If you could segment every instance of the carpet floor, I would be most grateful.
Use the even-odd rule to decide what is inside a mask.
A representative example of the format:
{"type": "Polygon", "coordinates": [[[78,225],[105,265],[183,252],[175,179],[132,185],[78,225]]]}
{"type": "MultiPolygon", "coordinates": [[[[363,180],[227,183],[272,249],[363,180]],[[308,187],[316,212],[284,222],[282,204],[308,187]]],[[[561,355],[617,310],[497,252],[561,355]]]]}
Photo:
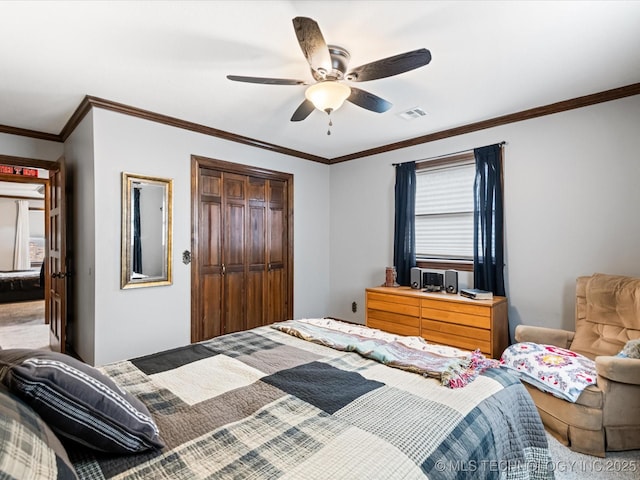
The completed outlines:
{"type": "Polygon", "coordinates": [[[547,433],[547,437],[556,480],[638,480],[640,476],[640,450],[621,452],[608,452],[606,458],[601,458],[574,452],[547,433]]]}
{"type": "Polygon", "coordinates": [[[20,325],[43,324],[45,313],[45,303],[42,299],[35,301],[30,301],[0,304],[0,327],[15,325],[20,325]]]}
{"type": "Polygon", "coordinates": [[[38,301],[19,302],[7,304],[0,304],[0,348],[6,349],[13,348],[49,349],[49,326],[44,323],[44,301],[40,300],[38,301]]]}

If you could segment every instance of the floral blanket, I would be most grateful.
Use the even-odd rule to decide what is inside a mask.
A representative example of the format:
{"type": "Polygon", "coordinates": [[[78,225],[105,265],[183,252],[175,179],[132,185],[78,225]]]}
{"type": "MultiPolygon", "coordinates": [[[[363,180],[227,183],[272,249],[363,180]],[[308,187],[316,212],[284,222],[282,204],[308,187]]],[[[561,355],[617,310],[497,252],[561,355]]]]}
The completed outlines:
{"type": "Polygon", "coordinates": [[[555,396],[574,403],[586,387],[596,383],[596,375],[595,362],[590,359],[572,351],[551,345],[538,344],[530,342],[525,342],[512,345],[506,349],[501,358],[501,366],[508,369],[522,380],[538,388],[555,396]]]}
{"type": "Polygon", "coordinates": [[[469,352],[450,347],[429,344],[421,337],[406,337],[387,333],[377,330],[324,318],[326,319],[307,319],[286,321],[273,324],[272,327],[299,338],[342,351],[354,352],[383,364],[439,379],[442,385],[451,388],[464,387],[486,369],[500,366],[498,361],[485,358],[479,351],[469,352]]]}

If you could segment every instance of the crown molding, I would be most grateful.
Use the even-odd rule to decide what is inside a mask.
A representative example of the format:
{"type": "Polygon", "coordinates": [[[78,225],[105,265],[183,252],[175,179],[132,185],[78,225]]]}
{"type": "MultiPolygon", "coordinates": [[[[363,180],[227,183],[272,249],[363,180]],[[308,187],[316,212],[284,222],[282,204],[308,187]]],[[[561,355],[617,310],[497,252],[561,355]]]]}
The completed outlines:
{"type": "MultiPolygon", "coordinates": [[[[50,169],[58,163],[55,161],[50,161],[46,160],[23,157],[12,156],[0,154],[0,164],[35,168],[50,169]]],[[[26,177],[29,178],[38,178],[36,177],[26,177]]]]}
{"type": "Polygon", "coordinates": [[[91,96],[86,96],[64,127],[60,135],[63,141],[67,139],[91,108],[100,108],[116,112],[199,133],[246,145],[325,164],[329,164],[330,160],[325,158],[240,135],[169,116],[100,98],[91,96]]]}
{"type": "Polygon", "coordinates": [[[85,96],[80,103],[66,123],[62,129],[60,133],[60,137],[63,142],[65,142],[73,132],[82,120],[91,109],[90,96],[85,96]]]}
{"type": "Polygon", "coordinates": [[[4,125],[0,125],[0,133],[4,133],[14,135],[50,141],[59,142],[59,143],[63,141],[59,135],[32,130],[9,126],[4,125]]]}
{"type": "Polygon", "coordinates": [[[330,159],[314,155],[225,131],[127,105],[86,95],[58,135],[13,127],[0,125],[0,132],[59,142],[65,142],[91,108],[100,108],[215,137],[225,140],[329,165],[397,150],[490,128],[597,104],[640,94],[640,82],[629,85],[513,113],[424,135],[330,159]]]}
{"type": "Polygon", "coordinates": [[[640,83],[633,84],[571,99],[502,116],[453,128],[374,148],[331,159],[329,164],[333,164],[388,152],[438,140],[521,121],[562,112],[640,94],[640,83]]]}

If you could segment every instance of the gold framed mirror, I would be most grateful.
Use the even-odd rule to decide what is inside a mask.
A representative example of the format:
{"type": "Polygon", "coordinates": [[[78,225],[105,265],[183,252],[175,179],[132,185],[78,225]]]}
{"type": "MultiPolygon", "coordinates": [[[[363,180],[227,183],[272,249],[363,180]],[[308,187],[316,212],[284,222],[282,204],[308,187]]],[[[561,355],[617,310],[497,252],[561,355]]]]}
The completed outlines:
{"type": "Polygon", "coordinates": [[[122,172],[122,235],[121,258],[121,289],[168,285],[172,284],[172,199],[173,181],[168,179],[122,172]]]}

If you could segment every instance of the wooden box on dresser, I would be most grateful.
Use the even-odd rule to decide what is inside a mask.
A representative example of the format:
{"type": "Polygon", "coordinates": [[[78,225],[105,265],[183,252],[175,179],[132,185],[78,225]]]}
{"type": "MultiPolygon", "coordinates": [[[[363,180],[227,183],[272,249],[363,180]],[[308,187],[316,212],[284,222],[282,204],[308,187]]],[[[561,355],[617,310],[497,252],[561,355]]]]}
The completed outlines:
{"type": "Polygon", "coordinates": [[[366,290],[366,326],[397,334],[421,336],[428,342],[452,346],[467,350],[480,349],[482,353],[495,358],[499,358],[508,345],[508,327],[507,298],[496,296],[491,300],[475,300],[466,298],[456,294],[422,292],[408,287],[375,287],[366,290]]]}

